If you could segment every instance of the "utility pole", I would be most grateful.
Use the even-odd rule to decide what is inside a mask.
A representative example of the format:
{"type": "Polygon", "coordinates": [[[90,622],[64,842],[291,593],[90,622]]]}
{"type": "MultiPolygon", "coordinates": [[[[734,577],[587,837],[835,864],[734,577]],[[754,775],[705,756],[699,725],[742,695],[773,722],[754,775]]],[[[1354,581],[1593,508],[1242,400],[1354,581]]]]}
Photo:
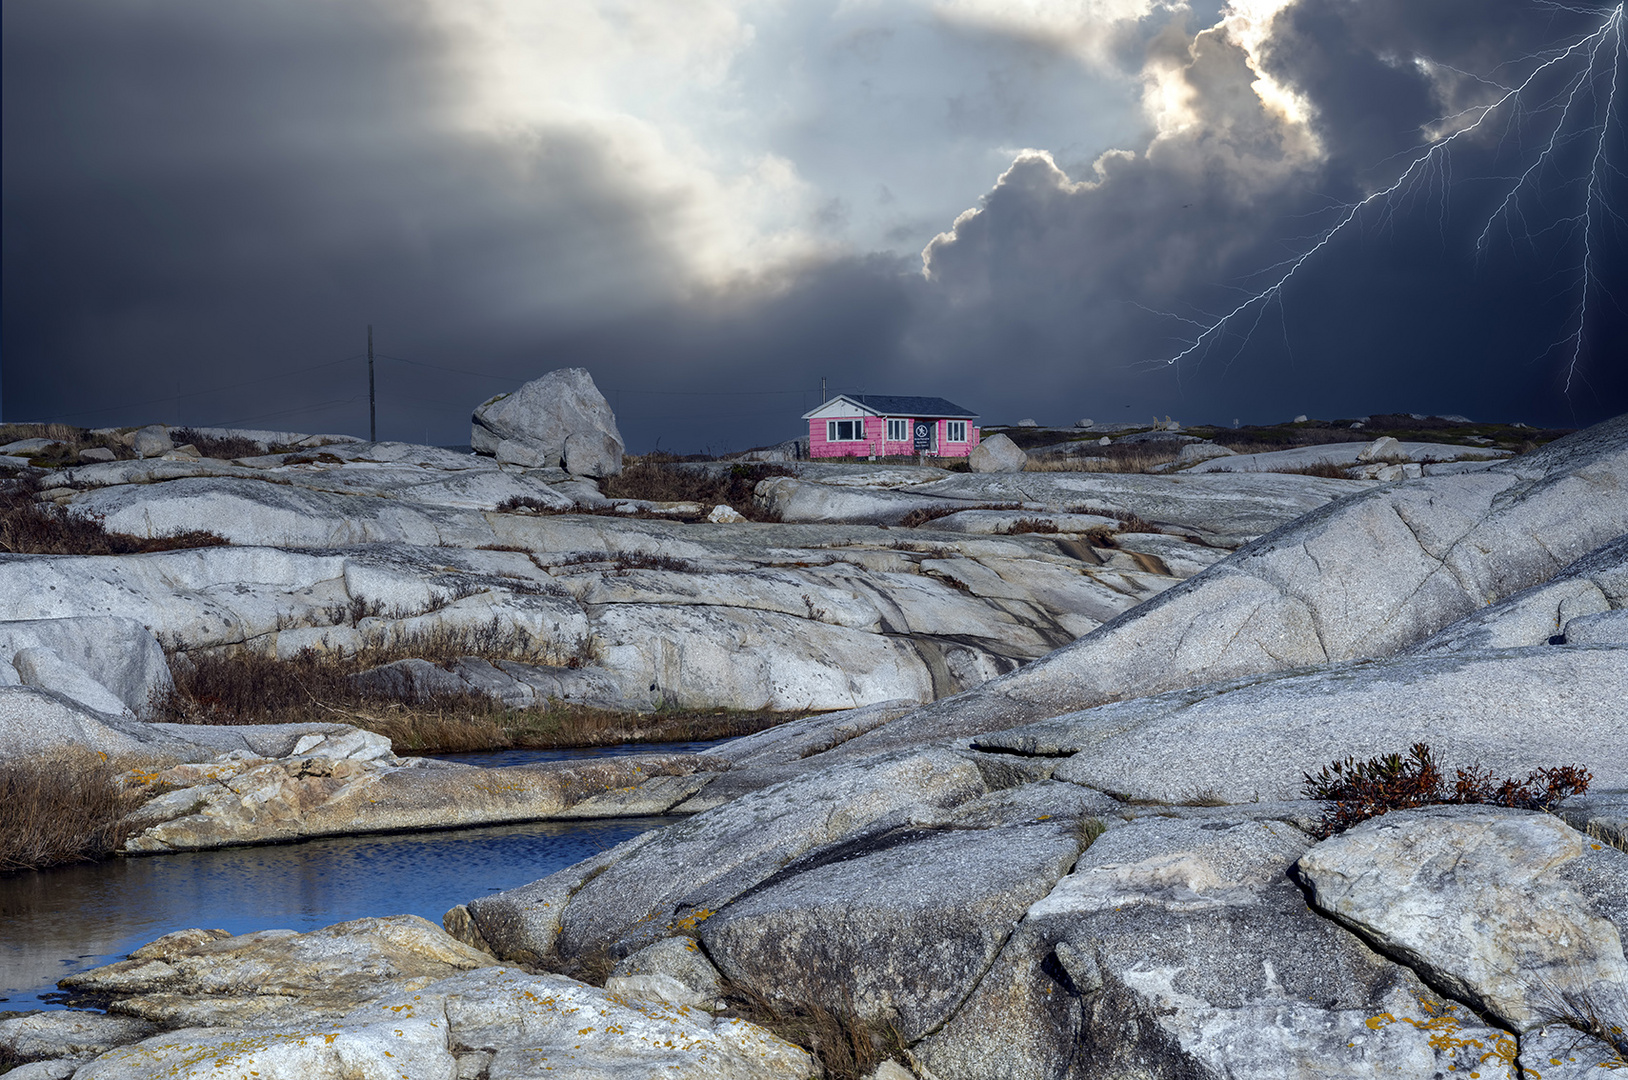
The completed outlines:
{"type": "Polygon", "coordinates": [[[826,387],[826,377],[822,376],[821,381],[821,385],[822,405],[828,402],[826,387]]]}
{"type": "Polygon", "coordinates": [[[376,442],[375,382],[374,377],[374,365],[372,331],[371,323],[369,324],[367,334],[368,371],[369,377],[369,404],[370,426],[370,441],[376,442]]]}

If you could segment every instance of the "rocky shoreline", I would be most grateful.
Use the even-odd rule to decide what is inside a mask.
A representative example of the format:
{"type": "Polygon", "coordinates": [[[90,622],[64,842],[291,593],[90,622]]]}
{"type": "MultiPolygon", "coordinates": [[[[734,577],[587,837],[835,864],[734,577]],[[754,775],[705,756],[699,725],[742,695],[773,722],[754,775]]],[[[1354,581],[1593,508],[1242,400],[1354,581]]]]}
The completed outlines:
{"type": "Polygon", "coordinates": [[[16,685],[0,687],[0,741],[9,748],[65,744],[169,754],[127,849],[158,852],[372,829],[668,812],[690,816],[529,885],[455,906],[439,928],[408,916],[362,920],[309,934],[182,932],[68,982],[111,1010],[0,1019],[0,1046],[30,1079],[257,1074],[262,1077],[804,1077],[848,1067],[787,1037],[789,1018],[827,1017],[871,1046],[865,1073],[925,1080],[1595,1075],[1628,1052],[1628,852],[1628,417],[1509,459],[1384,482],[1243,471],[1146,475],[1039,473],[912,475],[908,468],[855,466],[761,481],[758,496],[789,524],[682,524],[643,517],[496,511],[505,484],[583,490],[543,450],[437,470],[389,444],[343,444],[323,463],[177,463],[79,467],[55,497],[138,536],[220,523],[231,546],[123,556],[11,556],[0,561],[16,685]],[[403,627],[495,616],[539,634],[598,637],[597,692],[831,709],[707,752],[485,770],[398,758],[379,737],[339,724],[284,731],[150,724],[141,710],[168,674],[159,641],[180,649],[344,647],[403,627]],[[1322,839],[1322,804],[1302,798],[1303,776],[1338,758],[1384,755],[1426,741],[1446,765],[1515,777],[1563,763],[1592,771],[1590,790],[1547,813],[1481,804],[1396,811],[1322,839]],[[320,620],[359,597],[381,601],[379,614],[320,620]],[[1011,513],[1051,518],[1056,531],[1010,533],[1011,513]],[[908,529],[906,513],[953,511],[908,529]]]}

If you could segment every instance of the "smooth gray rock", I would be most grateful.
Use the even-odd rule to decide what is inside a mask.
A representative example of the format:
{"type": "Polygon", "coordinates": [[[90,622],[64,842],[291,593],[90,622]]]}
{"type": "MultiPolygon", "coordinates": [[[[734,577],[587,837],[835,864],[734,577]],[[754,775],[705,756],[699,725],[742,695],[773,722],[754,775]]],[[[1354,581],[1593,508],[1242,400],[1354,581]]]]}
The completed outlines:
{"type": "Polygon", "coordinates": [[[608,951],[615,960],[661,938],[680,932],[810,851],[856,837],[907,825],[920,816],[932,817],[988,790],[978,766],[944,749],[873,758],[862,765],[836,767],[757,791],[620,846],[589,880],[573,867],[524,888],[469,901],[468,908],[483,935],[501,957],[541,956],[549,950],[568,963],[608,951]]]}
{"type": "Polygon", "coordinates": [[[624,445],[609,405],[585,368],[558,369],[523,385],[519,390],[489,399],[476,408],[472,416],[471,445],[479,453],[496,455],[500,461],[545,467],[562,465],[575,476],[609,477],[621,472],[624,445]]]}
{"type": "Polygon", "coordinates": [[[654,1075],[679,1080],[809,1080],[818,1068],[804,1051],[743,1020],[714,1021],[704,1013],[625,1000],[565,977],[488,967],[389,994],[337,1018],[318,1015],[271,1024],[183,1028],[108,1053],[82,1066],[76,1075],[84,1080],[147,1080],[158,1075],[188,1080],[213,1080],[225,1076],[278,1080],[356,1080],[387,1077],[414,1080],[513,1080],[546,1075],[601,1080],[646,1080],[654,1075]]]}
{"type": "Polygon", "coordinates": [[[1628,416],[1613,419],[1476,474],[1425,478],[1409,484],[1370,490],[1317,509],[1035,663],[955,697],[941,700],[844,746],[841,756],[953,738],[978,735],[1109,701],[1221,680],[1392,654],[1491,603],[1554,577],[1564,567],[1628,531],[1628,416]]]}
{"type": "Polygon", "coordinates": [[[984,973],[1024,911],[1068,871],[1081,848],[1074,828],[1041,823],[979,831],[906,830],[824,850],[789,866],[697,927],[703,944],[727,977],[784,1006],[815,1005],[892,1025],[910,1043],[944,1023],[984,973]]]}
{"type": "Polygon", "coordinates": [[[36,647],[19,650],[10,661],[23,685],[58,693],[95,712],[117,716],[133,717],[123,701],[79,667],[68,662],[52,649],[36,647]]]}
{"type": "Polygon", "coordinates": [[[1587,794],[1569,799],[1556,811],[1573,827],[1591,837],[1593,842],[1609,843],[1621,850],[1628,850],[1628,790],[1608,788],[1600,784],[1593,784],[1587,794]]]}
{"type": "Polygon", "coordinates": [[[12,1080],[70,1080],[84,1063],[83,1059],[50,1059],[23,1064],[9,1071],[6,1075],[12,1080]]]}
{"type": "Polygon", "coordinates": [[[192,761],[205,752],[195,744],[151,725],[91,710],[75,700],[55,692],[28,686],[0,686],[0,759],[28,757],[75,748],[117,756],[169,757],[192,761]]]}
{"type": "Polygon", "coordinates": [[[151,631],[135,619],[115,616],[84,616],[55,619],[30,619],[0,622],[0,662],[28,648],[48,649],[116,697],[119,705],[109,711],[116,713],[126,711],[137,717],[147,717],[154,697],[168,691],[173,684],[165,654],[151,631]]]}
{"type": "MultiPolygon", "coordinates": [[[[1287,824],[1234,818],[1200,822],[1151,817],[1115,828],[1097,839],[1068,876],[1032,907],[979,987],[951,1021],[915,1049],[920,1059],[942,1080],[1118,1080],[1122,1078],[1435,1076],[1451,1064],[1468,1069],[1482,1050],[1431,1037],[1439,1033],[1420,999],[1435,999],[1410,971],[1377,955],[1340,927],[1311,913],[1286,872],[1310,840],[1287,824]]],[[[1485,1048],[1497,1035],[1460,1012],[1451,1035],[1481,1039],[1485,1048]]]]}
{"type": "Polygon", "coordinates": [[[1566,645],[1628,645],[1628,608],[1575,617],[1566,622],[1561,633],[1566,645]]]}
{"type": "Polygon", "coordinates": [[[1616,1001],[1628,979],[1621,935],[1628,921],[1628,856],[1604,845],[1594,851],[1584,836],[1553,816],[1476,806],[1387,813],[1316,846],[1299,859],[1298,868],[1316,906],[1418,969],[1428,979],[1521,1032],[1552,1022],[1570,994],[1600,1002],[1616,1001]]]}
{"type": "Polygon", "coordinates": [[[1346,755],[1364,759],[1427,742],[1444,768],[1482,763],[1500,776],[1522,778],[1535,769],[1573,763],[1591,768],[1600,787],[1628,787],[1628,648],[1539,646],[1526,649],[1461,652],[1438,657],[1405,657],[1258,677],[1103,705],[974,739],[979,748],[1045,755],[1073,754],[1053,773],[1056,778],[1139,799],[1179,801],[1208,793],[1231,803],[1296,797],[1303,775],[1346,755]]]}
{"type": "Polygon", "coordinates": [[[335,1018],[399,989],[416,990],[450,975],[494,964],[493,958],[451,938],[440,928],[417,916],[403,915],[384,918],[362,918],[301,934],[286,930],[265,930],[234,936],[220,930],[187,929],[166,935],[134,951],[127,959],[67,977],[60,985],[84,992],[108,995],[116,1001],[118,1012],[168,1025],[272,1024],[335,1018]]]}
{"type": "Polygon", "coordinates": [[[988,474],[959,473],[927,483],[892,490],[854,489],[805,477],[761,480],[754,491],[757,504],[788,522],[863,522],[894,525],[915,509],[946,509],[1015,503],[1033,511],[1131,514],[1177,535],[1196,536],[1206,543],[1233,549],[1340,497],[1371,487],[1370,482],[1268,473],[1171,477],[1134,474],[1025,472],[988,474]]]}
{"type": "Polygon", "coordinates": [[[27,1016],[8,1019],[0,1012],[0,1061],[34,1062],[55,1059],[85,1059],[150,1036],[158,1029],[154,1024],[137,1018],[78,1011],[46,1011],[27,1016]]]}
{"type": "Polygon", "coordinates": [[[605,984],[608,991],[647,1000],[652,996],[681,1007],[687,1005],[711,1010],[723,992],[722,976],[709,960],[694,937],[676,936],[658,941],[619,961],[605,984]]]}
{"type": "Polygon", "coordinates": [[[974,447],[968,458],[969,467],[976,473],[1013,473],[1022,471],[1027,461],[1027,454],[1003,434],[995,434],[982,439],[978,446],[974,447]]]}
{"type": "Polygon", "coordinates": [[[1174,470],[1181,470],[1206,461],[1222,458],[1238,456],[1236,452],[1218,444],[1202,441],[1183,445],[1173,464],[1174,470]]]}
{"type": "MultiPolygon", "coordinates": [[[[1437,655],[1469,649],[1541,645],[1560,635],[1569,643],[1605,643],[1590,641],[1575,641],[1568,635],[1571,624],[1586,617],[1628,609],[1628,534],[1623,534],[1578,559],[1548,581],[1513,594],[1442,629],[1408,651],[1426,655],[1437,655]]],[[[1590,632],[1579,623],[1579,639],[1590,632]]]]}
{"type": "Polygon", "coordinates": [[[130,445],[140,458],[153,458],[175,448],[170,436],[168,429],[162,425],[150,425],[139,429],[130,435],[130,445]]]}
{"type": "Polygon", "coordinates": [[[105,447],[87,447],[78,451],[77,457],[80,462],[94,463],[99,462],[107,462],[115,460],[117,456],[112,450],[105,447]]]}

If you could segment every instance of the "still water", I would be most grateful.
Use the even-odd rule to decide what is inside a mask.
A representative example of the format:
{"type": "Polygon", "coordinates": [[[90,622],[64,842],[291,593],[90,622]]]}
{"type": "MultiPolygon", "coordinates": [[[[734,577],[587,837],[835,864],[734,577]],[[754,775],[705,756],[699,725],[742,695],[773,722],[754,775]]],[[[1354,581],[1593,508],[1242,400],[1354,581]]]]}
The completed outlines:
{"type": "MultiPolygon", "coordinates": [[[[191,927],[222,928],[234,934],[271,927],[307,931],[358,917],[411,913],[438,923],[445,910],[485,894],[523,885],[679,817],[648,817],[608,820],[547,822],[423,833],[345,837],[282,845],[127,858],[0,876],[0,1011],[54,1007],[40,996],[53,992],[58,978],[112,961],[164,934],[191,927]]],[[[620,753],[697,752],[717,743],[686,743],[573,751],[505,751],[445,756],[489,767],[620,753]]]]}

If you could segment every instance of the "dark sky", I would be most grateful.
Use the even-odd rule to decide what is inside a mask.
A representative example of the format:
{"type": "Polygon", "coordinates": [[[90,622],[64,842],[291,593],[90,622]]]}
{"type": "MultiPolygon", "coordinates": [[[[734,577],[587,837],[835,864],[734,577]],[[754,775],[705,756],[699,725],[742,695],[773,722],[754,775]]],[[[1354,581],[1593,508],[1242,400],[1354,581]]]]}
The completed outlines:
{"type": "Polygon", "coordinates": [[[376,332],[380,437],[465,443],[473,405],[555,367],[586,366],[614,404],[630,450],[726,451],[794,437],[825,376],[833,390],[947,396],[995,422],[1175,418],[1192,424],[1407,411],[1578,425],[1628,409],[1628,185],[1628,126],[1605,103],[1628,107],[1621,7],[1582,11],[1508,0],[852,0],[549,0],[74,0],[6,0],[3,11],[3,308],[0,312],[0,407],[6,421],[56,419],[87,426],[155,422],[367,433],[365,328],[376,332]],[[1173,364],[1192,339],[1237,305],[1241,313],[1173,364]],[[1249,303],[1294,268],[1280,293],[1249,303]]]}

